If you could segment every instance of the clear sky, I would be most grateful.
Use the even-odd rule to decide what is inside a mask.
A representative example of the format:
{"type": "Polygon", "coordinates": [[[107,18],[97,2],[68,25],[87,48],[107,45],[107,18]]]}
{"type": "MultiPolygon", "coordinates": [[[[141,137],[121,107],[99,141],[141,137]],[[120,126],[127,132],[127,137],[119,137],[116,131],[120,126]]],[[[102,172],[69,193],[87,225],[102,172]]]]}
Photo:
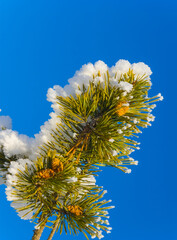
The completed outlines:
{"type": "MultiPolygon", "coordinates": [[[[32,136],[39,131],[40,126],[48,119],[51,111],[50,104],[46,100],[47,89],[56,84],[64,86],[69,78],[85,63],[101,60],[111,66],[120,59],[125,59],[131,62],[144,62],[150,66],[153,72],[152,79],[153,84],[150,96],[161,92],[164,97],[164,102],[159,102],[154,112],[156,119],[150,128],[144,130],[139,139],[141,143],[141,149],[131,155],[140,162],[138,166],[132,166],[132,174],[125,174],[116,169],[105,168],[98,179],[98,184],[103,185],[108,191],[107,198],[112,200],[116,208],[110,211],[110,222],[113,229],[112,233],[105,236],[105,240],[177,240],[177,160],[176,155],[177,143],[176,139],[177,129],[177,102],[176,98],[177,80],[177,0],[171,0],[91,0],[34,0],[0,0],[0,106],[3,115],[10,115],[13,121],[13,129],[25,134],[32,136]]],[[[0,185],[0,240],[31,240],[33,225],[27,221],[21,220],[7,201],[4,192],[4,187],[0,185]]],[[[81,234],[77,237],[61,235],[57,234],[54,239],[70,240],[77,239],[81,240],[85,238],[81,234]]],[[[46,240],[50,230],[46,230],[41,240],[46,240]]]]}

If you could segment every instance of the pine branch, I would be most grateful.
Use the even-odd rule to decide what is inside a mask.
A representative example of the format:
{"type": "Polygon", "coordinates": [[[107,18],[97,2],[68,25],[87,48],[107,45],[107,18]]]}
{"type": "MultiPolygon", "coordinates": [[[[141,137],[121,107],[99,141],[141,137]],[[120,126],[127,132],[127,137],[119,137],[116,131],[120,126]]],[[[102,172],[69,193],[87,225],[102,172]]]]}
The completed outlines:
{"type": "MultiPolygon", "coordinates": [[[[30,157],[22,155],[15,155],[10,157],[4,153],[2,148],[0,152],[0,177],[8,183],[6,191],[9,200],[13,202],[13,206],[23,219],[31,219],[34,221],[38,219],[36,229],[31,240],[38,240],[40,239],[45,227],[53,228],[47,240],[51,240],[58,229],[60,234],[64,231],[77,236],[78,232],[82,232],[88,240],[87,234],[93,238],[98,237],[100,240],[103,236],[102,231],[109,233],[111,229],[109,225],[107,209],[114,208],[106,205],[111,201],[101,200],[106,192],[102,188],[95,185],[96,181],[94,177],[98,171],[96,166],[110,166],[115,167],[126,173],[132,172],[125,165],[137,165],[137,161],[129,156],[134,149],[139,149],[137,142],[130,138],[141,132],[139,128],[143,128],[151,125],[149,122],[154,120],[154,116],[150,113],[154,107],[153,101],[163,100],[161,94],[151,98],[148,97],[148,91],[151,85],[148,75],[136,76],[130,68],[127,73],[117,74],[120,72],[109,74],[109,71],[102,73],[98,70],[90,76],[89,85],[85,85],[85,76],[83,84],[78,85],[78,89],[73,88],[75,93],[58,96],[56,90],[56,99],[54,103],[54,116],[41,131],[42,137],[46,138],[45,133],[47,129],[47,139],[50,131],[51,136],[40,148],[40,157],[31,161],[30,157]],[[52,227],[47,225],[47,223],[52,223],[52,227]],[[52,126],[54,121],[57,126],[52,126]],[[56,121],[56,115],[60,120],[56,121]],[[55,216],[57,220],[51,220],[55,216]],[[59,111],[55,111],[58,107],[59,111]]],[[[78,80],[82,82],[80,76],[78,80]]]]}
{"type": "Polygon", "coordinates": [[[54,225],[53,226],[52,230],[47,240],[52,240],[53,237],[56,231],[60,221],[60,217],[59,215],[54,225]]]}

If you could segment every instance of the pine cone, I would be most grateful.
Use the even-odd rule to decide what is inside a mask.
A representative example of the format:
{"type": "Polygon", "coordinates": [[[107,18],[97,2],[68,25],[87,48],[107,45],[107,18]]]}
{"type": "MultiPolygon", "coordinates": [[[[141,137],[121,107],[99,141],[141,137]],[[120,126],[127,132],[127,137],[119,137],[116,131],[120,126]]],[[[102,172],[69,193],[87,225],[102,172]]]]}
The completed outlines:
{"type": "Polygon", "coordinates": [[[52,167],[53,171],[57,173],[63,171],[63,164],[58,158],[54,158],[52,161],[52,167]]]}

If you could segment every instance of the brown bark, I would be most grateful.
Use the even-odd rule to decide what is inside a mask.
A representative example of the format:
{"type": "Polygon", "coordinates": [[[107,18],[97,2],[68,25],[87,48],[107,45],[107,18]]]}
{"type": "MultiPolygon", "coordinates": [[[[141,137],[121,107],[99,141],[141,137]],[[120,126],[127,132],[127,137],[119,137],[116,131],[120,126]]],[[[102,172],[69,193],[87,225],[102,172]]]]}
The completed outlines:
{"type": "MultiPolygon", "coordinates": [[[[34,229],[34,233],[32,239],[33,240],[39,240],[40,239],[45,227],[47,220],[47,219],[42,223],[44,224],[41,224],[40,228],[35,230],[34,229]]],[[[39,221],[40,223],[40,218],[39,221]]]]}
{"type": "Polygon", "coordinates": [[[34,230],[34,234],[33,235],[32,240],[39,240],[41,237],[43,231],[45,227],[45,224],[43,225],[38,229],[34,230]]]}
{"type": "Polygon", "coordinates": [[[51,232],[47,240],[52,240],[53,237],[57,229],[60,219],[58,218],[55,223],[51,232]]]}

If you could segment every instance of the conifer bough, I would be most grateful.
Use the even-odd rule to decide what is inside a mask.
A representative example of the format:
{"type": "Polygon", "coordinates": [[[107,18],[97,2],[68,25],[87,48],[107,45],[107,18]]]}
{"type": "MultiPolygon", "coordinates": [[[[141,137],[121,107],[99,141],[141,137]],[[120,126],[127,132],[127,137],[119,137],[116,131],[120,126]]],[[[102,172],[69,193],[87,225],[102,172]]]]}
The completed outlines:
{"type": "Polygon", "coordinates": [[[150,76],[152,72],[148,66],[141,62],[132,64],[124,60],[120,60],[111,68],[101,61],[91,64],[84,65],[74,76],[65,87],[55,86],[48,90],[47,98],[52,104],[53,112],[50,114],[51,118],[41,127],[41,131],[32,138],[11,130],[11,119],[7,116],[0,116],[0,144],[1,148],[0,155],[0,183],[6,185],[7,200],[12,201],[11,205],[22,219],[29,219],[36,224],[32,240],[39,240],[45,227],[51,228],[50,240],[57,231],[60,235],[63,231],[76,235],[80,232],[87,237],[103,239],[103,232],[110,233],[108,209],[114,208],[104,198],[105,190],[96,185],[95,177],[99,172],[99,166],[115,167],[126,173],[130,173],[131,169],[127,166],[139,164],[130,155],[134,150],[139,149],[138,144],[134,139],[140,133],[142,128],[150,126],[155,117],[150,112],[156,107],[155,102],[163,99],[160,93],[153,97],[147,96],[151,86],[150,76]]]}

